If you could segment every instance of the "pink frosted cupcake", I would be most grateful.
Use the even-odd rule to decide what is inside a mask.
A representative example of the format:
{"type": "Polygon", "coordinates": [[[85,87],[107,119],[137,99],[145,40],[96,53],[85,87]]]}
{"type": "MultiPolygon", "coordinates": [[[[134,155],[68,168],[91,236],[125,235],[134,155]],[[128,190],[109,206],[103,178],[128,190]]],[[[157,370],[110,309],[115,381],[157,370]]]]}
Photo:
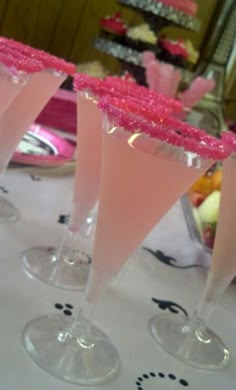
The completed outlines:
{"type": "Polygon", "coordinates": [[[158,42],[159,51],[158,56],[159,59],[177,66],[184,66],[187,64],[188,52],[185,47],[183,42],[181,39],[177,40],[178,41],[168,39],[164,37],[161,37],[158,42]]]}
{"type": "Polygon", "coordinates": [[[100,20],[100,24],[101,30],[100,37],[121,43],[122,39],[125,35],[127,31],[127,27],[126,23],[122,20],[121,15],[118,11],[117,13],[113,14],[115,15],[105,17],[100,20]]]}

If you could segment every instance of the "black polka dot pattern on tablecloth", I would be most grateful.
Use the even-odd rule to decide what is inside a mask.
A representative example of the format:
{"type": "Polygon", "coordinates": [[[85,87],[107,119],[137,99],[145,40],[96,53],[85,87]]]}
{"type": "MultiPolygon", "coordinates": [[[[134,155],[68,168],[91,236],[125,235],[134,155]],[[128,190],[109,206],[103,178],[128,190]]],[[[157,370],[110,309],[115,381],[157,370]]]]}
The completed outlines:
{"type": "Polygon", "coordinates": [[[42,181],[42,178],[38,176],[31,174],[30,177],[33,181],[42,181]]]}
{"type": "Polygon", "coordinates": [[[66,214],[68,215],[60,215],[57,222],[61,224],[66,224],[66,226],[69,222],[70,216],[70,214],[66,214]]]}
{"type": "Polygon", "coordinates": [[[152,250],[152,249],[147,247],[143,247],[143,249],[153,255],[156,259],[164,264],[175,268],[182,269],[196,268],[197,267],[202,268],[206,268],[206,267],[199,264],[184,265],[180,265],[176,258],[173,257],[165,254],[163,251],[159,250],[152,250]]]}
{"type": "Polygon", "coordinates": [[[188,314],[186,310],[180,305],[172,301],[166,300],[162,300],[153,297],[152,300],[155,304],[156,303],[161,310],[168,310],[172,313],[176,314],[183,313],[187,318],[188,316],[188,314]]]}
{"type": "Polygon", "coordinates": [[[8,191],[5,187],[1,186],[0,187],[0,191],[5,194],[9,193],[8,192],[8,191]]]}
{"type": "Polygon", "coordinates": [[[148,373],[144,373],[139,376],[138,377],[135,383],[137,387],[137,390],[145,390],[145,385],[146,385],[152,381],[155,385],[158,383],[160,384],[163,379],[165,382],[169,381],[177,383],[176,384],[176,388],[187,387],[189,386],[189,382],[186,380],[182,378],[178,379],[176,375],[172,373],[154,372],[152,371],[148,373]]]}
{"type": "Polygon", "coordinates": [[[72,304],[68,303],[63,304],[59,303],[55,303],[54,306],[57,310],[59,310],[64,313],[65,316],[71,316],[73,313],[74,306],[72,304]]]}

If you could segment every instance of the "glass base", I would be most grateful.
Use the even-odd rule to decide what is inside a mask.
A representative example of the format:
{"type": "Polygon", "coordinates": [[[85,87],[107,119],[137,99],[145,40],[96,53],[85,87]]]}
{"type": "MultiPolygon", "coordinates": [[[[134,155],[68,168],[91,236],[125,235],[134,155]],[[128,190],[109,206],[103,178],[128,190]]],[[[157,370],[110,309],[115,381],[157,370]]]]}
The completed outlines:
{"type": "Polygon", "coordinates": [[[88,261],[85,260],[80,252],[72,253],[71,249],[63,247],[63,248],[58,259],[58,249],[50,247],[33,247],[24,252],[22,258],[23,267],[28,274],[49,284],[61,288],[72,290],[81,290],[85,288],[88,278],[90,265],[88,261]]]}
{"type": "Polygon", "coordinates": [[[215,370],[223,368],[229,363],[230,358],[230,354],[228,349],[217,335],[207,328],[203,330],[196,330],[188,328],[189,320],[185,317],[180,315],[170,314],[162,314],[156,316],[151,319],[149,324],[152,335],[161,348],[177,359],[196,368],[207,370],[215,370]]]}
{"type": "Polygon", "coordinates": [[[19,219],[20,215],[20,214],[16,207],[9,201],[3,197],[0,197],[0,223],[9,222],[13,222],[19,219]]]}
{"type": "MultiPolygon", "coordinates": [[[[120,360],[119,355],[116,349],[105,334],[98,328],[91,326],[89,333],[89,341],[77,336],[72,337],[71,332],[71,328],[72,322],[60,315],[61,316],[44,316],[32,321],[25,327],[23,336],[25,348],[33,360],[42,368],[53,375],[68,382],[84,385],[95,385],[107,382],[114,378],[118,374],[120,367],[120,360]]],[[[83,322],[81,322],[81,329],[82,331],[83,322]]]]}

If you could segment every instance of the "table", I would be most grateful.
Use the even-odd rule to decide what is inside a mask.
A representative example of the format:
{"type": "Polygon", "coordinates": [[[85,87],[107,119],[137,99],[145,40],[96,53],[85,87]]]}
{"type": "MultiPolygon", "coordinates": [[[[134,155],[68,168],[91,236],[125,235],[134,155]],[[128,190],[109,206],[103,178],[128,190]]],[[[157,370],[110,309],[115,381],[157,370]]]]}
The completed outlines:
{"type": "MultiPolygon", "coordinates": [[[[194,390],[206,389],[227,390],[236,389],[236,338],[234,332],[236,321],[236,285],[231,285],[221,300],[211,319],[211,325],[230,348],[232,357],[231,365],[226,369],[218,372],[204,372],[185,366],[162,351],[154,341],[148,330],[148,321],[156,313],[177,308],[162,301],[171,301],[178,304],[190,314],[198,300],[203,289],[206,277],[206,269],[201,267],[185,268],[177,268],[161,262],[148,250],[143,250],[144,246],[154,251],[158,250],[176,259],[178,267],[193,264],[205,266],[209,264],[210,258],[190,239],[183,215],[182,207],[178,202],[147,237],[118,276],[111,283],[104,299],[100,304],[96,321],[109,335],[118,349],[122,360],[122,368],[116,379],[95,389],[120,390],[177,390],[185,387],[194,390]]],[[[6,191],[5,196],[10,198],[21,211],[21,219],[14,223],[0,224],[1,268],[0,277],[1,334],[0,339],[0,390],[58,390],[89,389],[85,386],[77,386],[60,380],[45,372],[32,361],[23,347],[22,334],[24,327],[30,320],[41,315],[60,312],[64,316],[63,311],[68,303],[73,305],[72,314],[77,312],[83,293],[59,290],[26,275],[20,264],[20,254],[27,248],[37,245],[58,245],[65,227],[62,223],[69,212],[73,181],[73,176],[43,177],[24,172],[19,169],[9,169],[4,180],[0,192],[6,191]],[[55,303],[61,303],[61,309],[56,309],[55,303]]]]}

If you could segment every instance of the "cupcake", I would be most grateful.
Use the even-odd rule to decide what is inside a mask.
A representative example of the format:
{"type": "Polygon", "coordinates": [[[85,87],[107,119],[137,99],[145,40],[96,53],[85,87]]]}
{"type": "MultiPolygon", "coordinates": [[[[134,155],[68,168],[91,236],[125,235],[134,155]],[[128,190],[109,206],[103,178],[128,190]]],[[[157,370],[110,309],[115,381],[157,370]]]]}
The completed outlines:
{"type": "Polygon", "coordinates": [[[150,28],[148,24],[145,23],[140,25],[129,28],[126,34],[126,41],[131,48],[141,51],[148,50],[156,51],[157,38],[153,31],[150,28]]]}
{"type": "Polygon", "coordinates": [[[104,18],[100,20],[100,26],[101,28],[100,37],[114,41],[120,43],[122,43],[122,39],[125,35],[127,31],[127,27],[126,23],[122,20],[121,15],[119,12],[111,16],[107,16],[104,18]]]}
{"type": "Polygon", "coordinates": [[[164,37],[161,37],[158,42],[159,51],[158,58],[163,61],[170,63],[177,66],[186,66],[187,62],[188,54],[188,52],[182,40],[181,39],[177,40],[178,41],[168,39],[164,37]]]}

